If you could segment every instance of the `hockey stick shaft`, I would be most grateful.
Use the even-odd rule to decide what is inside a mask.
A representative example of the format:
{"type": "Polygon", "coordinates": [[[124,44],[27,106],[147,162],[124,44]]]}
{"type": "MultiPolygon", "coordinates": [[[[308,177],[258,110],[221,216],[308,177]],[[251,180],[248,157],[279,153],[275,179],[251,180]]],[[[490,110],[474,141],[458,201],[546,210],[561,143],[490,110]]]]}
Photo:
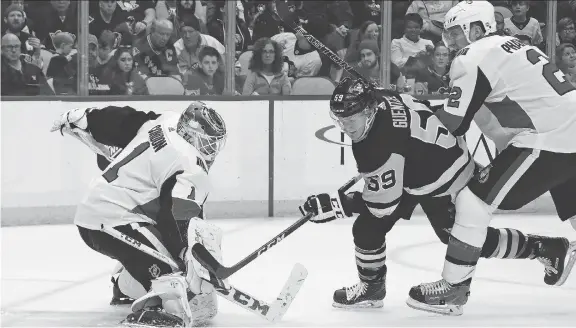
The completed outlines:
{"type": "MultiPolygon", "coordinates": [[[[196,243],[192,248],[192,254],[204,267],[221,279],[225,279],[241,269],[253,261],[269,249],[276,245],[311,219],[313,215],[309,213],[287,228],[239,262],[230,267],[225,267],[216,259],[212,255],[202,244],[196,243]]],[[[345,192],[361,179],[361,175],[359,173],[338,189],[339,194],[345,192]]]]}
{"type": "MultiPolygon", "coordinates": [[[[267,320],[273,322],[279,320],[286,311],[292,300],[287,301],[281,298],[289,288],[292,299],[295,297],[307,274],[306,270],[301,266],[294,268],[291,276],[278,298],[279,301],[269,304],[254,297],[230,285],[226,288],[219,286],[214,286],[215,291],[222,297],[267,320]],[[297,282],[292,281],[294,278],[299,279],[297,282]]],[[[176,273],[182,270],[172,258],[165,255],[113,228],[102,226],[100,230],[140,251],[149,255],[169,265],[176,273]]]]}
{"type": "MultiPolygon", "coordinates": [[[[288,24],[296,33],[300,34],[315,48],[321,53],[328,57],[332,62],[340,67],[357,79],[361,79],[365,82],[369,82],[369,80],[361,74],[339,56],[331,50],[320,41],[312,35],[299,25],[289,22],[288,24]]],[[[284,21],[276,12],[271,14],[278,20],[284,21]]]]}

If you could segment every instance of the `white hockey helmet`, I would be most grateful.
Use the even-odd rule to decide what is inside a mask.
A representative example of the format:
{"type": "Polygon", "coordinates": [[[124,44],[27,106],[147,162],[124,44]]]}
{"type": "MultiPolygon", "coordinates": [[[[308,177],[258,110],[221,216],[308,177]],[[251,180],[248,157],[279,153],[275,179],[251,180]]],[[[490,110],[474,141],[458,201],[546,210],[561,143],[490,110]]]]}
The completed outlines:
{"type": "Polygon", "coordinates": [[[460,2],[449,10],[445,15],[444,26],[443,40],[446,45],[451,44],[450,36],[447,32],[457,26],[459,26],[469,43],[472,43],[469,36],[470,32],[470,25],[475,22],[480,22],[485,30],[485,35],[497,32],[496,27],[495,12],[494,7],[489,1],[481,0],[467,0],[460,2]]]}
{"type": "Polygon", "coordinates": [[[194,101],[183,112],[177,124],[177,133],[200,152],[209,165],[213,162],[220,150],[224,147],[227,135],[226,127],[223,119],[215,110],[209,107],[205,103],[198,101],[194,101]]]}

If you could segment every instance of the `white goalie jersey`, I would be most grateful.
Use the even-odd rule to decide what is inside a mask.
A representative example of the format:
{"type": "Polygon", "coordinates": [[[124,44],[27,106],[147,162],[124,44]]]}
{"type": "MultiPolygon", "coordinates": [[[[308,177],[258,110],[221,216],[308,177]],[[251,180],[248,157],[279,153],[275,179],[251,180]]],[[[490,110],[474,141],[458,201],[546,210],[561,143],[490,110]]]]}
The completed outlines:
{"type": "Polygon", "coordinates": [[[527,46],[512,37],[494,35],[478,40],[460,51],[452,64],[450,72],[451,86],[451,94],[444,104],[444,108],[435,113],[455,135],[463,135],[468,129],[473,118],[485,135],[494,141],[500,150],[509,144],[519,147],[531,148],[563,153],[576,152],[576,144],[573,140],[576,135],[576,89],[546,55],[534,46],[527,46]]]}
{"type": "Polygon", "coordinates": [[[89,191],[78,206],[74,221],[76,225],[89,229],[99,230],[101,225],[113,227],[140,222],[155,224],[168,220],[188,220],[199,215],[210,190],[206,163],[198,151],[178,135],[175,128],[181,114],[167,112],[156,119],[144,123],[133,139],[116,157],[106,169],[103,174],[92,181],[89,191]]]}

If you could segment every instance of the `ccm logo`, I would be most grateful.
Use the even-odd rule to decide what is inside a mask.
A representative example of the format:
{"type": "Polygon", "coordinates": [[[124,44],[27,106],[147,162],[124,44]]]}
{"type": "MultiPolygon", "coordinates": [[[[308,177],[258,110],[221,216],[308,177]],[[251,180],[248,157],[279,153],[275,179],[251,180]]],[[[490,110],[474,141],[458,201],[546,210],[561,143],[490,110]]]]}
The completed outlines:
{"type": "Polygon", "coordinates": [[[262,315],[266,315],[269,310],[269,305],[261,305],[258,300],[253,299],[251,296],[234,289],[217,288],[219,292],[220,292],[224,295],[228,295],[232,292],[233,293],[232,298],[237,302],[245,307],[250,309],[259,311],[262,315]]]}
{"type": "Polygon", "coordinates": [[[265,252],[273,246],[280,242],[281,241],[285,238],[285,234],[282,234],[277,238],[271,241],[262,248],[258,253],[258,255],[260,255],[265,252]]]}

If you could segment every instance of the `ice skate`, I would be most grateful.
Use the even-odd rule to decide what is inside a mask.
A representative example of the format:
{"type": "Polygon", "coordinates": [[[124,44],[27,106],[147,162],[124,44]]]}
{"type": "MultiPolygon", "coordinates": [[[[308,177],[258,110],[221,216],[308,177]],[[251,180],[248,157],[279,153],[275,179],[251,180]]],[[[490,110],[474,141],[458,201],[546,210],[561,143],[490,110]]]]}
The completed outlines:
{"type": "Polygon", "coordinates": [[[333,306],[339,308],[379,308],[383,307],[383,300],[386,294],[385,280],[381,280],[374,282],[366,282],[362,281],[350,287],[346,287],[339,289],[334,292],[333,300],[334,300],[333,306]]]}
{"type": "Polygon", "coordinates": [[[415,309],[439,314],[455,316],[463,314],[463,307],[466,303],[470,294],[470,288],[471,278],[457,284],[449,284],[446,280],[442,279],[436,282],[420,284],[411,288],[407,302],[408,306],[415,309]]]}
{"type": "Polygon", "coordinates": [[[132,304],[134,301],[134,299],[129,297],[123,293],[121,291],[118,285],[118,278],[112,277],[111,280],[113,284],[113,296],[111,302],[110,300],[110,305],[119,305],[132,304]]]}
{"type": "Polygon", "coordinates": [[[544,282],[549,285],[561,286],[566,280],[569,275],[576,260],[576,242],[571,243],[565,238],[556,238],[537,236],[530,236],[536,239],[536,244],[535,255],[537,260],[545,266],[545,271],[544,282]]]}

